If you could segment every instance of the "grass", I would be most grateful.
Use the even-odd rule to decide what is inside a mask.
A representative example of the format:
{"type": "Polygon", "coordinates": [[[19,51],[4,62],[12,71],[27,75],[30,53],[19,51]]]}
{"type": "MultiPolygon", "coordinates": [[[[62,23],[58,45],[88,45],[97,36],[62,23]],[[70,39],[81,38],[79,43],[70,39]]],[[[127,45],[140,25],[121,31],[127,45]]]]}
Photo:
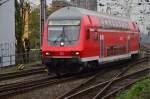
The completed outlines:
{"type": "Polygon", "coordinates": [[[149,95],[150,91],[150,77],[146,77],[145,79],[136,83],[132,86],[130,86],[132,87],[128,89],[118,93],[115,99],[150,99],[150,93],[149,95]]]}
{"type": "MultiPolygon", "coordinates": [[[[17,69],[17,65],[13,65],[15,66],[11,66],[0,68],[0,74],[9,73],[20,71],[17,69]]],[[[26,64],[22,64],[24,65],[24,69],[23,70],[31,69],[35,67],[37,63],[38,64],[41,64],[41,61],[37,61],[35,62],[30,63],[26,64]]]]}

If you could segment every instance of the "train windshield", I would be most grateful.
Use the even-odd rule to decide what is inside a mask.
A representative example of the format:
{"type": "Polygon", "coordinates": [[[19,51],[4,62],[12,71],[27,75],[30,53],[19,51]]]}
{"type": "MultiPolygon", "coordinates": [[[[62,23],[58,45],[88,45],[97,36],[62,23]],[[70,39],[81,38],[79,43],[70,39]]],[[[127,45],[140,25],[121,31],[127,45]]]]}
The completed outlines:
{"type": "Polygon", "coordinates": [[[60,23],[57,21],[55,22],[54,20],[53,22],[51,21],[49,22],[48,33],[48,41],[49,45],[60,45],[61,41],[62,43],[63,41],[64,45],[76,45],[78,42],[79,38],[80,28],[79,21],[70,21],[70,23],[69,23],[68,19],[65,23],[65,21],[62,22],[61,20],[60,23]]]}

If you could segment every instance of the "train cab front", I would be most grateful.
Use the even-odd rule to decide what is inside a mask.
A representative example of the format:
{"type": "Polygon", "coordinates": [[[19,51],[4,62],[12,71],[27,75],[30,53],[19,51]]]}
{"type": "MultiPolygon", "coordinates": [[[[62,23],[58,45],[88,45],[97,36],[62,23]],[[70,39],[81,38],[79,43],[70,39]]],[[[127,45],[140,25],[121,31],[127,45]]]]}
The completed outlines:
{"type": "Polygon", "coordinates": [[[54,73],[60,72],[64,72],[69,71],[73,72],[71,71],[79,68],[77,67],[80,63],[80,59],[82,50],[82,44],[80,36],[81,35],[80,30],[80,20],[49,20],[47,24],[47,29],[44,33],[44,37],[42,51],[42,58],[43,64],[45,64],[48,68],[49,72],[56,72],[54,73]]]}

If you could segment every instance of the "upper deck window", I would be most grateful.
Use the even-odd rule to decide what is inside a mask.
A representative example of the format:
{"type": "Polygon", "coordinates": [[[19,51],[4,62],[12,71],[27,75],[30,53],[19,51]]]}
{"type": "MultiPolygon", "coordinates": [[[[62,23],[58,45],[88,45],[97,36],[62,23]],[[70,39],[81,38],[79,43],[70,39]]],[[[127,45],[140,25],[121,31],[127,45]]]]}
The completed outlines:
{"type": "Polygon", "coordinates": [[[128,30],[129,30],[129,26],[127,22],[125,22],[125,29],[128,30]]]}
{"type": "Polygon", "coordinates": [[[100,23],[103,29],[108,29],[110,24],[109,25],[109,20],[106,18],[101,18],[100,21],[100,23]]]}
{"type": "Polygon", "coordinates": [[[116,27],[116,22],[113,18],[112,23],[112,28],[115,29],[116,27]]]}
{"type": "Polygon", "coordinates": [[[108,19],[110,18],[99,17],[99,22],[101,26],[100,28],[104,29],[108,29],[117,30],[126,31],[130,30],[129,26],[128,21],[121,20],[117,19],[110,19],[112,18],[108,19]]]}
{"type": "Polygon", "coordinates": [[[80,20],[50,20],[49,23],[49,25],[80,25],[80,20]]]}

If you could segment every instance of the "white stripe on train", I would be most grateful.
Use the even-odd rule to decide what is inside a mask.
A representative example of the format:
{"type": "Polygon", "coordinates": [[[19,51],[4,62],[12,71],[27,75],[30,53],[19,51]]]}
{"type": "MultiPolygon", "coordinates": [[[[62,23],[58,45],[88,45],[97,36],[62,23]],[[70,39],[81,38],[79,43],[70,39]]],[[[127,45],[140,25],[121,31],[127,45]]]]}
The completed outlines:
{"type": "Polygon", "coordinates": [[[131,54],[135,54],[139,52],[137,51],[132,51],[131,53],[122,55],[112,56],[109,57],[99,58],[99,56],[95,56],[91,57],[81,58],[81,61],[84,62],[90,61],[97,60],[101,63],[102,62],[113,61],[117,60],[126,59],[131,57],[131,54]]]}
{"type": "MultiPolygon", "coordinates": [[[[81,58],[81,62],[85,62],[90,61],[97,60],[100,62],[98,63],[106,62],[110,62],[118,60],[126,59],[131,57],[131,54],[135,54],[139,52],[137,51],[132,51],[131,53],[122,55],[113,56],[101,58],[99,56],[95,56],[89,57],[81,58]]],[[[71,56],[53,56],[50,58],[74,58],[71,56]]]]}

